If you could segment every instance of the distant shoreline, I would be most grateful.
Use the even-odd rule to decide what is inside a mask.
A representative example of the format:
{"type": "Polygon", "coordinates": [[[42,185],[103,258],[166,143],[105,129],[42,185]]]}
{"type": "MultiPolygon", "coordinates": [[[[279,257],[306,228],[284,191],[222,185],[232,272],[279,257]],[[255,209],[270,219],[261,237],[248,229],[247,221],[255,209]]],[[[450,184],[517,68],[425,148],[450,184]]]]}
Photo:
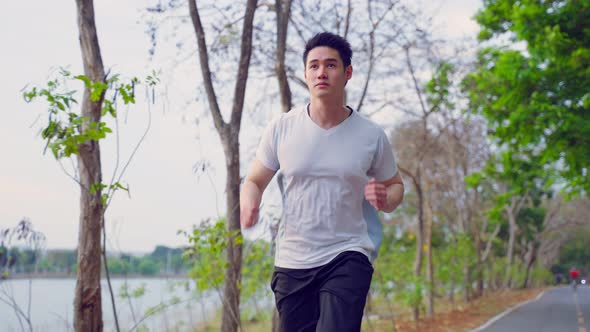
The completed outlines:
{"type": "MultiPolygon", "coordinates": [[[[76,279],[76,274],[56,273],[49,273],[45,274],[41,274],[22,274],[12,275],[8,277],[4,278],[0,278],[0,281],[16,280],[31,279],[76,279]]],[[[135,274],[123,275],[111,275],[110,278],[113,279],[174,279],[187,279],[189,278],[187,274],[170,274],[148,275],[135,274]]],[[[106,275],[102,275],[100,279],[106,279],[106,275]]]]}

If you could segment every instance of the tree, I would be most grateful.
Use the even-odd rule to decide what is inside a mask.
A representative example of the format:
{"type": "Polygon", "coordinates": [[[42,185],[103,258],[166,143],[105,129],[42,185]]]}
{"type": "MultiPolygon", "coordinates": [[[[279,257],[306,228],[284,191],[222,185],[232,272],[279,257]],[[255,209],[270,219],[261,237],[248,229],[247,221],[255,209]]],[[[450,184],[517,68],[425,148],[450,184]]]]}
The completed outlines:
{"type": "Polygon", "coordinates": [[[239,309],[240,295],[240,284],[242,259],[242,244],[234,234],[240,235],[239,194],[241,180],[240,171],[239,135],[252,47],[253,22],[258,0],[248,0],[243,19],[237,77],[236,75],[230,123],[224,121],[217,97],[209,64],[209,52],[199,10],[195,0],[188,0],[189,10],[197,41],[201,71],[209,105],[216,129],[221,139],[226,159],[227,178],[226,183],[226,205],[228,237],[227,255],[228,263],[225,276],[224,288],[222,322],[221,331],[225,332],[236,331],[240,323],[240,313],[239,309]]]}
{"type": "MultiPolygon", "coordinates": [[[[416,42],[405,44],[404,51],[406,58],[407,72],[413,86],[412,94],[415,98],[417,106],[415,110],[409,109],[408,112],[417,118],[402,124],[396,130],[393,138],[394,146],[399,158],[399,168],[403,175],[408,179],[416,193],[417,226],[415,231],[416,237],[416,256],[414,264],[414,274],[417,280],[422,275],[423,259],[426,258],[427,300],[427,313],[430,317],[434,312],[434,273],[432,247],[432,233],[434,220],[433,209],[433,192],[437,183],[441,181],[440,171],[445,163],[441,161],[443,148],[441,135],[445,132],[444,128],[436,128],[437,118],[442,111],[452,108],[449,91],[452,84],[452,65],[440,59],[431,62],[413,58],[412,53],[428,50],[433,44],[425,38],[418,49],[416,42]],[[419,69],[433,71],[432,79],[427,82],[421,81],[417,73],[419,69]],[[409,141],[406,137],[413,137],[409,141]]],[[[414,309],[414,318],[419,319],[419,309],[416,305],[414,309]]],[[[443,125],[448,126],[449,122],[443,125]]]]}
{"type": "MultiPolygon", "coordinates": [[[[543,225],[543,231],[539,237],[540,243],[538,253],[538,259],[541,264],[548,268],[554,265],[560,265],[565,267],[569,262],[564,262],[562,254],[565,249],[573,238],[579,235],[585,234],[589,222],[587,216],[590,215],[590,201],[586,198],[568,201],[562,203],[560,197],[555,197],[549,201],[544,202],[547,211],[543,225]]],[[[568,269],[566,269],[560,272],[564,272],[568,269]]]]}
{"type": "MultiPolygon", "coordinates": [[[[74,305],[74,327],[77,332],[88,331],[103,331],[100,275],[101,265],[101,231],[104,214],[101,189],[91,191],[90,188],[102,183],[101,157],[99,144],[97,140],[87,140],[79,145],[78,164],[81,190],[80,199],[80,213],[78,247],[78,266],[74,305]]],[[[99,45],[95,23],[94,6],[92,0],[76,0],[80,46],[82,54],[85,76],[92,82],[104,82],[106,78],[99,45]]],[[[100,123],[104,93],[100,93],[99,98],[92,98],[90,89],[85,89],[81,114],[89,120],[83,126],[86,131],[91,125],[100,123]]]]}
{"type": "Polygon", "coordinates": [[[531,151],[539,160],[548,174],[555,173],[560,175],[571,190],[588,192],[590,188],[590,72],[590,2],[580,0],[550,1],[485,0],[483,7],[475,17],[481,28],[479,38],[485,47],[480,51],[476,70],[466,79],[466,87],[469,91],[474,112],[484,115],[489,122],[490,131],[499,144],[515,154],[531,151]]]}
{"type": "MultiPolygon", "coordinates": [[[[135,87],[141,83],[136,77],[122,84],[118,75],[108,76],[104,71],[95,23],[93,0],[76,0],[79,38],[84,71],[84,75],[73,75],[62,67],[58,78],[49,81],[45,88],[34,87],[24,93],[24,100],[29,102],[37,98],[44,98],[48,104],[49,120],[41,135],[47,142],[46,148],[50,148],[57,160],[76,157],[77,171],[73,175],[63,171],[80,186],[80,212],[77,254],[77,278],[74,303],[74,327],[76,331],[103,331],[101,288],[101,257],[106,262],[104,266],[111,299],[116,330],[119,330],[117,312],[109,275],[106,251],[105,212],[111,201],[116,190],[129,190],[119,182],[148,130],[146,130],[124,166],[120,169],[119,157],[109,185],[103,184],[100,147],[99,141],[113,131],[101,120],[108,114],[116,120],[117,112],[116,105],[119,100],[126,105],[135,103],[135,87]],[[82,105],[79,112],[72,110],[78,103],[75,97],[78,91],[68,89],[68,83],[84,84],[82,105]]],[[[154,74],[146,78],[147,85],[154,87],[158,80],[154,74]]],[[[117,144],[117,158],[120,151],[117,144]]]]}
{"type": "Polygon", "coordinates": [[[565,274],[571,268],[575,266],[582,270],[582,274],[589,274],[590,270],[586,263],[590,260],[590,250],[587,244],[587,239],[590,234],[590,229],[587,225],[586,227],[581,227],[575,232],[570,233],[568,237],[568,242],[561,247],[558,260],[554,266],[554,270],[558,271],[565,274]]]}
{"type": "MultiPolygon", "coordinates": [[[[440,132],[438,145],[441,156],[439,160],[437,177],[435,182],[436,186],[432,191],[435,213],[440,222],[446,221],[446,226],[449,230],[450,240],[459,249],[462,242],[465,249],[473,249],[468,246],[473,245],[474,257],[470,257],[466,252],[461,253],[460,257],[454,257],[454,263],[459,265],[463,275],[463,294],[465,302],[471,300],[475,294],[471,292],[472,276],[482,276],[482,263],[485,259],[483,252],[483,241],[480,229],[487,230],[487,219],[479,217],[478,211],[485,209],[485,198],[480,187],[470,187],[468,181],[470,175],[482,169],[489,157],[489,149],[485,135],[485,126],[482,120],[465,113],[456,111],[453,106],[450,110],[445,107],[441,109],[439,122],[437,130],[440,132]]],[[[483,291],[483,280],[479,278],[478,283],[483,291]]]]}

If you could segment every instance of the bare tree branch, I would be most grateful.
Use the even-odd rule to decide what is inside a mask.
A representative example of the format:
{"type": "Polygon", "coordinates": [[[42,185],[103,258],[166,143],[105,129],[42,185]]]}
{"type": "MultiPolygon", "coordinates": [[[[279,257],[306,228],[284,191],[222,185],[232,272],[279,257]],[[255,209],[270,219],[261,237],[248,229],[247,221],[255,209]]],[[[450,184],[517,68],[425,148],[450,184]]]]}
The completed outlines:
{"type": "Polygon", "coordinates": [[[189,6],[190,16],[193,23],[193,27],[197,38],[198,50],[200,61],[201,70],[209,104],[215,127],[220,132],[226,132],[226,124],[223,119],[221,113],[218,103],[213,83],[211,71],[209,65],[209,58],[204,30],[202,25],[201,20],[196,2],[196,0],[188,0],[189,6]]]}

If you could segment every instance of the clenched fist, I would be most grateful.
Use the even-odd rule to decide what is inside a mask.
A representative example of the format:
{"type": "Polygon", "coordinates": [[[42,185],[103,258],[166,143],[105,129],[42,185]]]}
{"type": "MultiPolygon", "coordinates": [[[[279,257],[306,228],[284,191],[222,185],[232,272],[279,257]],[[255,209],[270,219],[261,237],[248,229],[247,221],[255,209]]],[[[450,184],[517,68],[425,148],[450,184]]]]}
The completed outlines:
{"type": "Polygon", "coordinates": [[[386,207],[387,201],[387,190],[386,186],[378,182],[373,178],[369,180],[369,181],[365,187],[364,193],[366,199],[374,208],[378,210],[382,210],[386,207]]]}
{"type": "Polygon", "coordinates": [[[241,206],[240,217],[240,222],[243,228],[249,228],[253,226],[257,223],[259,215],[259,209],[258,207],[250,208],[252,207],[241,206]]]}

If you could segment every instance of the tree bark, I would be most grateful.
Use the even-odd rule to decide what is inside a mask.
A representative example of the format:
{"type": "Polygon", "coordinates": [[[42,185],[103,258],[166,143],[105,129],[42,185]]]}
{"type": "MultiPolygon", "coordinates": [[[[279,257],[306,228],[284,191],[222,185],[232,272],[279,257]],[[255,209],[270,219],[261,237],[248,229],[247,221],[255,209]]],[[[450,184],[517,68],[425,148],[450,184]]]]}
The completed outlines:
{"type": "Polygon", "coordinates": [[[292,95],[286,71],[285,59],[287,47],[287,35],[291,9],[291,0],[276,0],[275,2],[277,21],[277,43],[275,72],[277,76],[280,94],[282,112],[289,112],[292,106],[292,95]]]}
{"type": "Polygon", "coordinates": [[[240,313],[239,309],[240,297],[240,289],[242,258],[242,245],[236,242],[235,237],[230,235],[239,233],[240,229],[239,216],[240,218],[239,201],[240,178],[239,159],[239,144],[237,135],[233,135],[228,140],[224,138],[223,143],[226,156],[226,166],[227,174],[226,189],[227,211],[227,226],[230,233],[227,251],[227,259],[229,264],[226,270],[224,286],[222,321],[221,331],[237,331],[240,323],[240,313]]]}
{"type": "Polygon", "coordinates": [[[535,263],[537,258],[538,246],[538,244],[534,242],[536,241],[533,241],[529,242],[529,251],[526,256],[527,258],[527,265],[525,277],[523,283],[521,287],[526,288],[530,287],[530,276],[531,270],[535,263]]]}
{"type": "MultiPolygon", "coordinates": [[[[411,179],[413,186],[416,191],[418,205],[417,203],[418,218],[415,233],[416,231],[416,254],[413,269],[416,280],[420,279],[423,259],[424,245],[424,223],[425,215],[424,217],[425,194],[422,187],[421,172],[420,168],[417,168],[415,174],[404,168],[403,166],[399,165],[399,170],[411,179]]],[[[415,305],[413,309],[413,316],[414,320],[418,320],[420,315],[419,305],[415,305]]]]}
{"type": "MultiPolygon", "coordinates": [[[[416,191],[418,198],[418,221],[416,231],[416,255],[413,269],[417,281],[420,277],[421,273],[423,257],[424,235],[424,194],[422,190],[420,179],[421,173],[420,169],[418,169],[416,178],[412,178],[416,191]]],[[[415,305],[413,309],[413,316],[414,320],[418,320],[420,315],[419,305],[415,305]]]]}
{"type": "Polygon", "coordinates": [[[514,253],[515,236],[517,227],[515,218],[512,213],[512,211],[508,211],[509,231],[509,235],[508,244],[506,256],[506,267],[504,283],[504,287],[508,289],[511,285],[511,277],[512,273],[511,272],[514,253]]]}
{"type": "Polygon", "coordinates": [[[472,289],[471,282],[472,284],[471,276],[471,272],[470,267],[465,265],[464,267],[463,265],[463,274],[464,286],[463,299],[465,303],[469,302],[472,296],[472,289]]]}
{"type": "MultiPolygon", "coordinates": [[[[81,189],[78,252],[77,256],[78,266],[74,305],[74,327],[77,332],[91,332],[103,330],[100,278],[101,264],[101,225],[104,208],[101,201],[101,189],[92,193],[90,189],[94,184],[102,183],[102,176],[99,143],[95,141],[87,141],[79,146],[78,163],[81,189]]],[[[106,80],[95,25],[93,2],[92,0],[76,0],[80,43],[85,75],[93,82],[106,80]]],[[[104,94],[99,101],[91,101],[89,89],[85,89],[82,106],[82,115],[88,118],[90,123],[100,122],[101,110],[104,94]]],[[[87,129],[89,123],[85,123],[83,130],[87,129]]]]}
{"type": "Polygon", "coordinates": [[[426,291],[427,297],[426,315],[431,318],[434,314],[434,279],[433,262],[432,241],[433,219],[433,214],[430,193],[431,187],[429,182],[427,182],[424,195],[425,201],[424,207],[425,211],[424,215],[425,219],[424,242],[426,253],[426,271],[427,287],[426,291]]]}
{"type": "MultiPolygon", "coordinates": [[[[288,27],[290,19],[292,0],[275,0],[275,6],[277,21],[277,41],[275,73],[276,73],[278,82],[281,102],[281,109],[284,114],[290,111],[292,107],[292,95],[287,75],[285,61],[287,46],[288,27]]],[[[271,327],[272,332],[280,332],[280,324],[278,311],[275,305],[273,307],[273,311],[271,327]]],[[[277,177],[277,181],[279,181],[279,177],[277,177]]]]}
{"type": "Polygon", "coordinates": [[[510,288],[512,283],[512,267],[514,256],[514,248],[516,237],[516,233],[518,228],[516,220],[517,216],[525,202],[527,196],[526,194],[522,197],[512,197],[511,200],[510,205],[506,206],[505,209],[509,223],[509,239],[506,256],[506,264],[507,264],[505,273],[504,286],[506,288],[510,288]]]}
{"type": "Polygon", "coordinates": [[[482,297],[484,290],[483,267],[482,252],[482,242],[478,232],[475,234],[476,240],[475,238],[476,260],[476,264],[475,271],[476,269],[477,286],[476,291],[474,295],[476,297],[482,297]]]}
{"type": "Polygon", "coordinates": [[[197,41],[200,65],[210,109],[216,129],[223,145],[226,163],[227,176],[226,185],[227,229],[229,234],[227,252],[228,266],[226,270],[224,288],[221,332],[236,332],[240,324],[240,313],[239,309],[242,256],[242,243],[236,241],[236,236],[241,233],[239,217],[240,210],[239,205],[240,174],[239,135],[252,49],[253,27],[254,14],[257,7],[257,0],[248,0],[243,20],[238,71],[235,84],[230,123],[227,123],[223,120],[215,92],[209,62],[209,55],[207,49],[205,35],[198,9],[195,0],[188,0],[189,10],[197,41]]]}

